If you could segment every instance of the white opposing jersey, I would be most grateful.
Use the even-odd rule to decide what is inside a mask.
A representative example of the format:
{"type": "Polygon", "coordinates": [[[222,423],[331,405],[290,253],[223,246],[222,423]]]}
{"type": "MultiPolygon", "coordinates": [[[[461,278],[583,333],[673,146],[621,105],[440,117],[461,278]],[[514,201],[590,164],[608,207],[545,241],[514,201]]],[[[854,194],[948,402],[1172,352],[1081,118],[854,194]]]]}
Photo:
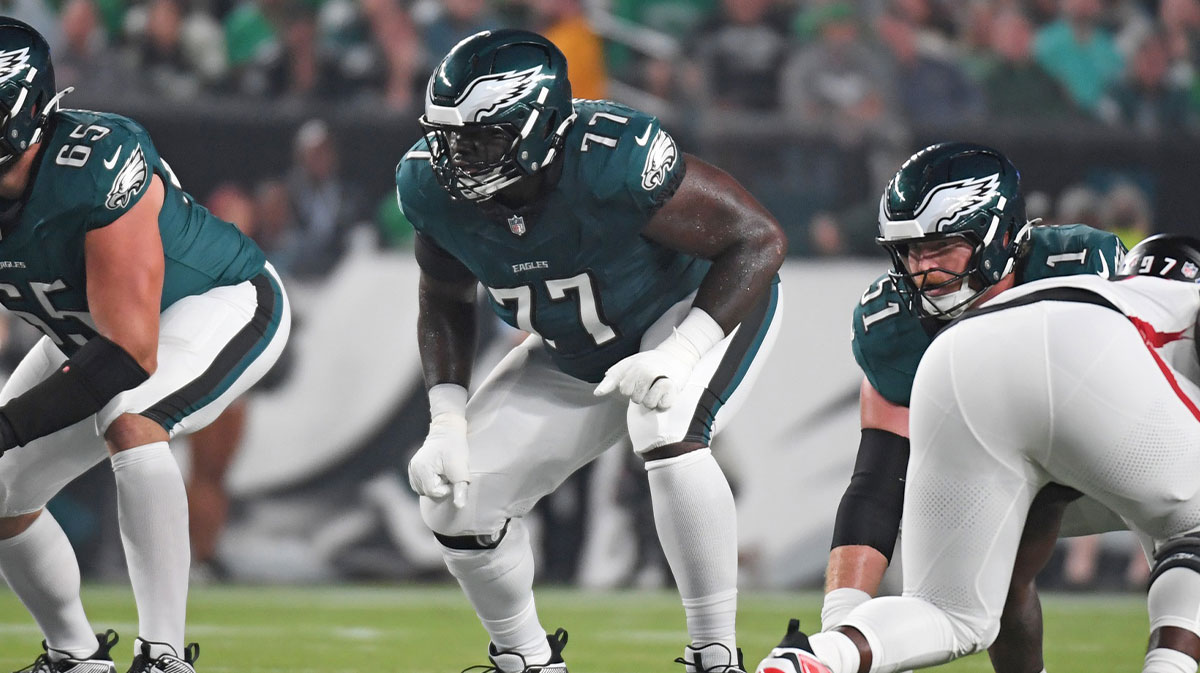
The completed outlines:
{"type": "Polygon", "coordinates": [[[1008,303],[1035,292],[1067,287],[1083,289],[1101,296],[1127,316],[1138,328],[1147,344],[1153,347],[1158,354],[1179,373],[1200,386],[1200,360],[1197,355],[1196,328],[1200,307],[1200,284],[1196,284],[1147,276],[1133,276],[1115,280],[1089,275],[1079,275],[1044,279],[1024,284],[1004,292],[984,305],[990,307],[1008,303]]]}

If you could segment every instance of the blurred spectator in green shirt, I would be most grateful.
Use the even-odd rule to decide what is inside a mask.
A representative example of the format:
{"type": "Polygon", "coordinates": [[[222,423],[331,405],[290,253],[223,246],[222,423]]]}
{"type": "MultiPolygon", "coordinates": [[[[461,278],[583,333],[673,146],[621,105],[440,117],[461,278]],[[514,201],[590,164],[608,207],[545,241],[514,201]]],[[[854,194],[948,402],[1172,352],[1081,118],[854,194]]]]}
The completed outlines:
{"type": "Polygon", "coordinates": [[[1024,14],[1014,8],[1000,13],[992,22],[992,48],[997,60],[985,77],[983,83],[989,115],[995,118],[1018,119],[1063,119],[1075,114],[1076,110],[1060,81],[1051,76],[1033,57],[1033,26],[1024,14]]]}
{"type": "Polygon", "coordinates": [[[1103,7],[1100,0],[1062,0],[1060,18],[1040,30],[1035,38],[1034,51],[1038,62],[1064,85],[1078,106],[1090,112],[1095,112],[1106,89],[1119,78],[1124,69],[1124,58],[1117,48],[1111,34],[1098,23],[1103,7]]]}

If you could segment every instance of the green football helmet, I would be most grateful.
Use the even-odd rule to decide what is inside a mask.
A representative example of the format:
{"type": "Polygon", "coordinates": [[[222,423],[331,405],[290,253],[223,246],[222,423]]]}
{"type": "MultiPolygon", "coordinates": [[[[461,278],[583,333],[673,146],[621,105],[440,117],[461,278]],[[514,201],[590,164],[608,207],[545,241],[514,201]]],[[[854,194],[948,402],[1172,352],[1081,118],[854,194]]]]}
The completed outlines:
{"type": "Polygon", "coordinates": [[[878,218],[880,235],[877,242],[889,252],[893,262],[892,278],[897,291],[909,301],[909,308],[921,315],[949,319],[961,314],[989,288],[1012,272],[1021,243],[1029,234],[1018,171],[1006,157],[996,150],[976,144],[953,142],[932,145],[916,153],[905,162],[889,183],[880,201],[878,218]],[[909,245],[959,238],[974,248],[965,270],[936,269],[951,276],[949,280],[933,284],[921,283],[907,267],[909,245]],[[948,292],[931,292],[952,287],[958,288],[948,292]]]}
{"type": "Polygon", "coordinates": [[[498,191],[550,165],[560,153],[568,131],[575,118],[566,60],[562,52],[544,37],[528,31],[507,29],[476,33],[457,44],[438,65],[429,81],[421,124],[428,137],[434,175],[453,198],[479,202],[492,198],[498,191]]]}
{"type": "Polygon", "coordinates": [[[38,142],[48,119],[57,107],[59,98],[71,89],[56,94],[54,73],[48,45],[43,37],[29,25],[10,17],[0,17],[0,124],[0,173],[11,167],[15,159],[32,145],[38,142]]]}
{"type": "Polygon", "coordinates": [[[1200,283],[1200,238],[1181,234],[1159,234],[1147,238],[1135,245],[1126,255],[1120,269],[1114,278],[1118,279],[1138,275],[1158,277],[1192,283],[1200,283]]]}

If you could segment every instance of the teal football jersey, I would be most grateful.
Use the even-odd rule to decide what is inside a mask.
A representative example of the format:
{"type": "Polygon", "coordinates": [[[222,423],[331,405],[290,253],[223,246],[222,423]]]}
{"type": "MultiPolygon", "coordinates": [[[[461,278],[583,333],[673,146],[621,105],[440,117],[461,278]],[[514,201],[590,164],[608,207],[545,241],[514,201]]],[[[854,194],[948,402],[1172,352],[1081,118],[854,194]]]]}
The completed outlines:
{"type": "Polygon", "coordinates": [[[169,167],[163,162],[143,127],[120,115],[79,110],[63,110],[53,115],[42,142],[41,156],[35,164],[30,186],[20,203],[0,200],[0,212],[5,213],[0,248],[0,303],[53,339],[68,356],[96,334],[87,306],[84,243],[86,232],[109,225],[131,209],[147,191],[153,174],[158,174],[165,185],[165,198],[158,218],[165,263],[161,308],[166,308],[182,297],[200,294],[215,287],[240,283],[262,272],[265,260],[260,249],[232,225],[215,217],[182,190],[169,167]]]}
{"type": "Polygon", "coordinates": [[[509,325],[542,335],[556,364],[567,374],[587,381],[598,382],[611,364],[638,351],[642,334],[665,310],[697,289],[710,263],[663,246],[640,235],[642,228],[677,188],[685,172],[684,157],[655,117],[606,101],[575,100],[577,119],[565,140],[560,180],[543,198],[536,213],[504,220],[491,217],[469,202],[452,200],[433,175],[426,138],[418,142],[399,164],[396,177],[399,205],[416,230],[462,262],[486,286],[494,312],[509,325]]]}
{"type": "MultiPolygon", "coordinates": [[[[900,296],[886,273],[873,283],[855,307],[853,314],[853,354],[869,382],[890,402],[903,406],[909,406],[912,386],[919,362],[935,335],[927,331],[918,316],[908,309],[906,301],[900,296]]],[[[1083,225],[1034,226],[1028,251],[1014,271],[1016,284],[1047,278],[1080,274],[1097,274],[1107,276],[1116,271],[1124,254],[1124,248],[1116,235],[1083,225]]]]}

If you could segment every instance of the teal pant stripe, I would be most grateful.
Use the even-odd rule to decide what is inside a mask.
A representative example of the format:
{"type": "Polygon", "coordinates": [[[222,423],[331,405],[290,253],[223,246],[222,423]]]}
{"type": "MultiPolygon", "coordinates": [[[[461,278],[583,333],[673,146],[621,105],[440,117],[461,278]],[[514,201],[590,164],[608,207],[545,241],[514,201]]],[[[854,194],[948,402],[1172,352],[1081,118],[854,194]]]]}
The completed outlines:
{"type": "Polygon", "coordinates": [[[707,444],[711,441],[712,425],[717,413],[741,383],[760,349],[773,320],[777,308],[779,295],[779,280],[777,276],[768,293],[742,322],[735,337],[723,357],[695,409],[685,440],[707,444]]]}
{"type": "Polygon", "coordinates": [[[264,350],[274,337],[282,320],[283,310],[282,290],[273,276],[264,272],[250,280],[257,293],[257,307],[253,317],[225,346],[206,370],[186,385],[148,408],[141,414],[159,423],[169,431],[186,417],[210,403],[226,392],[264,350]]]}

